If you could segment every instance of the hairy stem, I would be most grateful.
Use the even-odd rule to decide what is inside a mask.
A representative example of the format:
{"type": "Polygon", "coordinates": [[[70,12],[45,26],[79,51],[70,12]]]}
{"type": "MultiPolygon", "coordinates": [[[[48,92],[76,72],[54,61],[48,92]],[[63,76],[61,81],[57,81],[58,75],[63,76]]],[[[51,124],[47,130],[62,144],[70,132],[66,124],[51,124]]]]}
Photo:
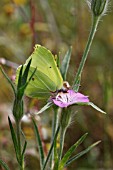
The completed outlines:
{"type": "Polygon", "coordinates": [[[86,46],[86,47],[83,54],[79,67],[77,72],[76,75],[73,86],[73,89],[75,89],[77,83],[81,76],[85,63],[88,56],[89,51],[94,37],[97,30],[97,28],[100,18],[98,17],[93,17],[91,30],[89,36],[86,46]]]}
{"type": "Polygon", "coordinates": [[[60,143],[59,156],[59,163],[62,157],[63,150],[65,137],[66,129],[68,128],[61,128],[60,137],[60,143]]]}
{"type": "MultiPolygon", "coordinates": [[[[58,127],[58,119],[59,121],[58,112],[58,108],[56,107],[53,108],[54,112],[53,120],[52,129],[52,140],[50,141],[53,141],[54,136],[58,127]]],[[[57,145],[56,147],[57,142],[55,139],[54,147],[54,151],[53,149],[52,155],[50,161],[50,167],[52,170],[52,164],[57,155],[56,156],[57,149],[57,145]]]]}
{"type": "Polygon", "coordinates": [[[20,138],[21,134],[21,123],[20,122],[16,122],[17,130],[17,134],[18,148],[19,162],[20,166],[20,170],[24,170],[24,158],[22,158],[22,151],[21,140],[21,136],[20,138]]]}

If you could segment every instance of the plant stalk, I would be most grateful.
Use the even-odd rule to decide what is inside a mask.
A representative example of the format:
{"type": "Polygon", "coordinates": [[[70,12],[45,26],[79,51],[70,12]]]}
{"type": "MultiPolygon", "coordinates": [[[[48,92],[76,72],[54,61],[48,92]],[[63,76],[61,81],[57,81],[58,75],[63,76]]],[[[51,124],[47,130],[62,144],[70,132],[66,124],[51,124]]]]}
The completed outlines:
{"type": "MultiPolygon", "coordinates": [[[[54,112],[53,120],[52,129],[52,135],[51,142],[53,142],[53,139],[55,135],[56,131],[58,127],[58,122],[59,118],[58,113],[58,108],[56,106],[53,108],[54,112]]],[[[57,141],[55,139],[54,145],[54,149],[52,153],[52,155],[50,161],[50,167],[52,170],[52,165],[54,161],[54,159],[58,156],[56,154],[57,150],[57,146],[55,145],[57,145],[57,141]]]]}
{"type": "Polygon", "coordinates": [[[20,170],[24,170],[24,158],[22,158],[22,150],[21,146],[22,148],[21,143],[21,137],[20,139],[21,133],[21,124],[19,120],[17,123],[16,121],[17,130],[17,134],[18,148],[18,152],[19,160],[20,170]]]}
{"type": "Polygon", "coordinates": [[[63,150],[65,137],[66,129],[68,128],[61,128],[60,137],[60,143],[59,156],[59,163],[62,157],[63,150]]]}
{"type": "Polygon", "coordinates": [[[99,24],[100,17],[97,17],[93,16],[92,21],[92,25],[88,40],[86,46],[86,47],[83,54],[79,67],[77,72],[76,75],[73,86],[73,90],[75,88],[77,83],[81,76],[85,63],[88,56],[89,51],[94,37],[97,30],[98,22],[99,24]]]}

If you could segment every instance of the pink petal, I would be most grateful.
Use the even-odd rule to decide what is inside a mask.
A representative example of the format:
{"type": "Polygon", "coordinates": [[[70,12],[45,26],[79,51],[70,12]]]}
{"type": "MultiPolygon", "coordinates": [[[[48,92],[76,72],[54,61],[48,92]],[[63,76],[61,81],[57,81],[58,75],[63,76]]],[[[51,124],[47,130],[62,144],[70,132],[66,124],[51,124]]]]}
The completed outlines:
{"type": "Polygon", "coordinates": [[[88,97],[83,95],[83,94],[76,92],[72,90],[68,90],[67,92],[59,92],[56,97],[51,100],[55,103],[53,104],[55,104],[60,107],[63,108],[63,107],[67,107],[73,104],[80,103],[85,103],[89,102],[89,101],[88,97]]]}

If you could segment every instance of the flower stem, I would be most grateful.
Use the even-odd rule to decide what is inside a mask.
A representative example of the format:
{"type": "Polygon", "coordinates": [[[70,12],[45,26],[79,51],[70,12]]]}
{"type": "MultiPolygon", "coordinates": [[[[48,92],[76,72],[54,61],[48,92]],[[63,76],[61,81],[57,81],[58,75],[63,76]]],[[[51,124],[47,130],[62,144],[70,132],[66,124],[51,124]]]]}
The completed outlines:
{"type": "Polygon", "coordinates": [[[77,84],[81,76],[85,63],[86,60],[91,46],[93,39],[97,30],[98,22],[99,24],[100,17],[94,17],[93,15],[92,24],[92,25],[88,40],[86,46],[86,47],[83,54],[79,67],[77,72],[76,75],[73,86],[73,90],[74,89],[76,88],[76,84],[77,84]]]}
{"type": "MultiPolygon", "coordinates": [[[[55,135],[56,131],[58,127],[58,122],[59,118],[58,114],[59,116],[58,112],[58,108],[56,106],[53,108],[54,112],[53,120],[52,129],[52,135],[51,142],[52,142],[55,135]]],[[[54,147],[54,151],[53,149],[52,155],[50,161],[50,167],[52,170],[52,164],[54,160],[55,158],[56,160],[57,154],[57,148],[56,143],[57,143],[55,139],[54,147]]]]}
{"type": "Polygon", "coordinates": [[[21,125],[20,121],[18,122],[16,122],[17,130],[17,134],[18,148],[19,162],[20,166],[20,170],[24,170],[24,158],[22,158],[22,154],[21,150],[22,152],[21,143],[21,137],[20,139],[21,133],[21,125]]]}
{"type": "Polygon", "coordinates": [[[70,123],[71,119],[71,114],[70,110],[66,108],[67,109],[62,109],[61,117],[60,124],[60,128],[61,126],[60,131],[60,146],[58,156],[58,160],[55,166],[54,170],[58,170],[59,168],[59,164],[62,158],[64,143],[66,131],[70,123]]]}
{"type": "Polygon", "coordinates": [[[63,150],[64,144],[65,135],[66,131],[67,128],[61,128],[60,137],[60,143],[59,156],[59,163],[62,157],[63,150]]]}

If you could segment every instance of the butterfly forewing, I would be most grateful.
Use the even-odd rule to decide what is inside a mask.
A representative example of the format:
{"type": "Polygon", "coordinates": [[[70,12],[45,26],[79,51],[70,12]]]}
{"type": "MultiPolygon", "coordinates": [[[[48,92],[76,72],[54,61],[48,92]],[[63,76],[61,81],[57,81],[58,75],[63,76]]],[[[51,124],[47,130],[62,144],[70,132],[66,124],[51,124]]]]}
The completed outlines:
{"type": "Polygon", "coordinates": [[[57,64],[54,58],[54,57],[51,52],[44,47],[39,45],[37,45],[36,44],[35,49],[31,56],[27,61],[28,62],[31,57],[32,59],[32,61],[31,66],[33,67],[37,67],[37,69],[46,75],[54,82],[56,90],[58,89],[62,89],[61,88],[63,84],[63,80],[59,70],[57,66],[57,64]]]}

